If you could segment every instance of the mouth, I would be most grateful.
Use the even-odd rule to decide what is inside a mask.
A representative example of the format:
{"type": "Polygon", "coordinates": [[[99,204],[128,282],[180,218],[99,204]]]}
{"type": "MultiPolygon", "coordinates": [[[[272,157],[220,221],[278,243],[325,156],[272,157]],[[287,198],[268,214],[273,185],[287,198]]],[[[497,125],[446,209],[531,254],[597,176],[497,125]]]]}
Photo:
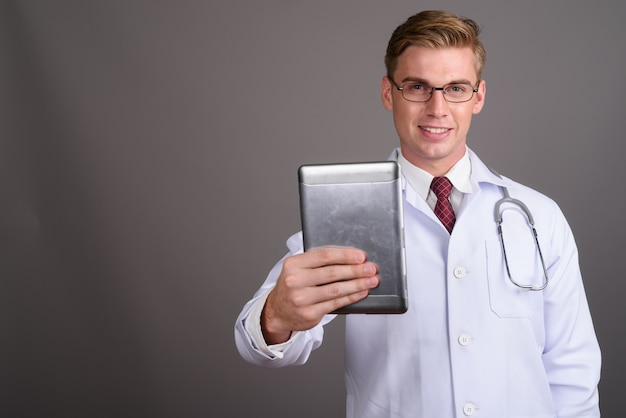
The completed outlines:
{"type": "Polygon", "coordinates": [[[420,126],[420,129],[433,134],[442,134],[452,130],[449,128],[431,127],[425,126],[420,126]]]}

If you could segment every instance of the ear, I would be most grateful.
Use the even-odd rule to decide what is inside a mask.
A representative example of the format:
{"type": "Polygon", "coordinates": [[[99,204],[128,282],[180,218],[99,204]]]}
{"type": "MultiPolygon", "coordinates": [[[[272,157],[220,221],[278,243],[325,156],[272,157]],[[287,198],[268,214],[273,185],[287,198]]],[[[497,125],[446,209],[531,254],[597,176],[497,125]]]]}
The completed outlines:
{"type": "Polygon", "coordinates": [[[478,92],[475,93],[475,100],[473,110],[473,114],[479,114],[482,109],[484,105],[485,98],[486,92],[486,82],[485,80],[481,80],[478,87],[478,92]]]}
{"type": "Polygon", "coordinates": [[[384,108],[389,111],[393,111],[393,102],[392,93],[393,87],[388,77],[384,76],[381,82],[381,97],[384,108]]]}

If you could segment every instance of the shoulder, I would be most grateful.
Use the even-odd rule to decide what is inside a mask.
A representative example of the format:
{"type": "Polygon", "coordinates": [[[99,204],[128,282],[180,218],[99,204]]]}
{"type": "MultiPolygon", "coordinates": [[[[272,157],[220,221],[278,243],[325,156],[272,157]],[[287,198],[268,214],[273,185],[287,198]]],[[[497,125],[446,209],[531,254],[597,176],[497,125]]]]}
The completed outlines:
{"type": "Polygon", "coordinates": [[[499,173],[485,164],[470,150],[470,156],[472,164],[472,178],[477,187],[484,191],[488,189],[501,189],[500,195],[504,198],[504,189],[511,198],[520,201],[529,208],[535,218],[540,218],[548,222],[552,223],[558,220],[566,222],[564,215],[558,203],[552,198],[543,192],[499,173]]]}
{"type": "Polygon", "coordinates": [[[502,188],[506,188],[512,198],[522,199],[522,198],[531,200],[540,204],[556,207],[558,207],[557,203],[548,195],[534,188],[530,187],[500,173],[491,167],[487,166],[475,153],[470,150],[470,159],[472,167],[472,179],[483,187],[487,185],[502,188]]]}

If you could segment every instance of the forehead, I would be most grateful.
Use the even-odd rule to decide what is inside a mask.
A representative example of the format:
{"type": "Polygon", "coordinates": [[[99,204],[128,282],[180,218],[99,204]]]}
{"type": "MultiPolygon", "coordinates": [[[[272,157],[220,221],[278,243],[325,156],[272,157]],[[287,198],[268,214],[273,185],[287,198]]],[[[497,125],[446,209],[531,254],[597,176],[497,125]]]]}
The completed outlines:
{"type": "Polygon", "coordinates": [[[437,85],[448,83],[454,81],[468,81],[472,84],[477,83],[477,76],[475,56],[471,48],[429,48],[414,46],[409,46],[398,58],[397,65],[394,76],[397,82],[401,82],[414,79],[422,80],[437,85]]]}

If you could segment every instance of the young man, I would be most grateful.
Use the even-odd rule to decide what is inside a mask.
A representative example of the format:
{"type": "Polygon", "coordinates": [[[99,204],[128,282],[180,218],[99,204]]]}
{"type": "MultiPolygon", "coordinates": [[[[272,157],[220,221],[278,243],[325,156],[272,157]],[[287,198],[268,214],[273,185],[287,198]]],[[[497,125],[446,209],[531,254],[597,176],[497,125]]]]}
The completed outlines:
{"type": "MultiPolygon", "coordinates": [[[[480,76],[486,59],[476,22],[444,12],[426,11],[411,17],[392,34],[386,56],[387,75],[383,77],[381,89],[383,106],[391,112],[401,146],[391,155],[402,167],[409,302],[409,310],[403,315],[347,315],[346,320],[346,355],[347,417],[407,417],[421,418],[475,416],[496,418],[513,417],[600,417],[597,388],[600,372],[600,354],[582,282],[574,239],[560,208],[546,196],[492,172],[465,144],[472,117],[483,109],[487,86],[480,76]],[[531,211],[538,235],[537,243],[529,230],[527,218],[521,206],[505,203],[498,212],[503,212],[504,249],[501,244],[494,221],[494,207],[507,192],[531,211]],[[448,183],[452,185],[450,196],[438,197],[431,184],[448,183]],[[434,213],[449,210],[447,219],[440,220],[434,213]]],[[[300,232],[286,241],[290,252],[278,262],[252,300],[244,308],[235,325],[236,344],[244,360],[271,368],[304,363],[313,349],[321,345],[324,325],[333,319],[332,310],[364,298],[378,283],[376,268],[359,249],[326,248],[303,252],[300,232]]]]}

